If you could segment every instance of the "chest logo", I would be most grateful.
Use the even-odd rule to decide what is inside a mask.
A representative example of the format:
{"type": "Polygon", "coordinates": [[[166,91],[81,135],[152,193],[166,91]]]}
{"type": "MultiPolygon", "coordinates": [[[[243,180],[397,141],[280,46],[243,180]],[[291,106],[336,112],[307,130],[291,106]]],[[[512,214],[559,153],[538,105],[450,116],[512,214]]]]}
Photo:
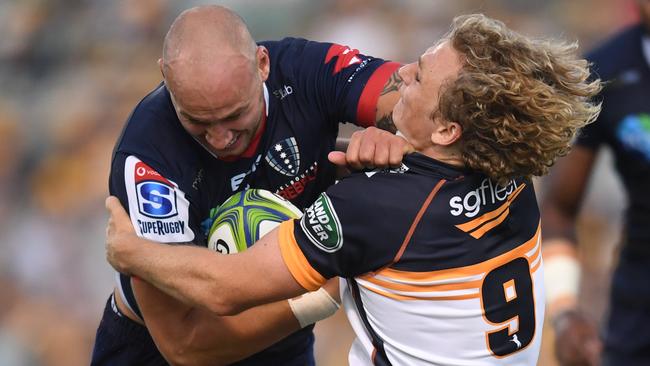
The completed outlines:
{"type": "Polygon", "coordinates": [[[331,253],[338,251],[342,247],[343,241],[343,235],[341,223],[335,210],[328,196],[324,192],[310,207],[306,209],[304,214],[300,222],[302,230],[310,241],[320,249],[326,252],[331,253]]]}
{"type": "Polygon", "coordinates": [[[294,137],[290,137],[274,144],[266,155],[266,162],[274,169],[281,174],[291,177],[296,176],[300,167],[300,156],[297,143],[294,137]]]}

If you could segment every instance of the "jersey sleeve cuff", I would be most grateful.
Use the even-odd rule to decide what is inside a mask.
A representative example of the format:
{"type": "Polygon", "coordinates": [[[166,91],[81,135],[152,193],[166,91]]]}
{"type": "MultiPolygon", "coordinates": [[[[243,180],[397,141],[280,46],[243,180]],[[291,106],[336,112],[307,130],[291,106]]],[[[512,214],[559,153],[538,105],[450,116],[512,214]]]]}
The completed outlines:
{"type": "Polygon", "coordinates": [[[321,287],[327,280],[313,268],[298,245],[294,233],[294,220],[289,220],[282,223],[279,228],[279,238],[281,253],[284,261],[295,280],[305,289],[309,291],[314,291],[321,287]]]}
{"type": "Polygon", "coordinates": [[[381,92],[386,82],[390,77],[402,64],[395,62],[386,62],[375,70],[363,90],[359,99],[357,110],[357,125],[364,127],[374,126],[376,119],[376,107],[381,92]]]}

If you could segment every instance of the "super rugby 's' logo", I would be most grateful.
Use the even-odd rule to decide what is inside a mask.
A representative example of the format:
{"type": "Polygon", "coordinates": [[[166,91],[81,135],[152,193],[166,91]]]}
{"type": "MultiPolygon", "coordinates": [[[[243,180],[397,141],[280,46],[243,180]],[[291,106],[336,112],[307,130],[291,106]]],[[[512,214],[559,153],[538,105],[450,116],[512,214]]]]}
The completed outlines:
{"type": "Polygon", "coordinates": [[[294,137],[290,137],[274,144],[270,150],[266,153],[266,162],[278,172],[284,175],[292,177],[297,175],[300,167],[300,156],[298,146],[294,137]]]}
{"type": "Polygon", "coordinates": [[[142,162],[138,162],[135,167],[134,178],[136,185],[139,212],[143,215],[153,218],[167,218],[177,215],[177,199],[174,185],[154,170],[142,162]]]}
{"type": "Polygon", "coordinates": [[[127,195],[129,213],[133,225],[136,229],[138,235],[150,239],[161,242],[189,242],[195,240],[195,234],[189,226],[189,202],[177,184],[158,173],[157,171],[134,156],[128,156],[124,163],[124,183],[127,195]]]}

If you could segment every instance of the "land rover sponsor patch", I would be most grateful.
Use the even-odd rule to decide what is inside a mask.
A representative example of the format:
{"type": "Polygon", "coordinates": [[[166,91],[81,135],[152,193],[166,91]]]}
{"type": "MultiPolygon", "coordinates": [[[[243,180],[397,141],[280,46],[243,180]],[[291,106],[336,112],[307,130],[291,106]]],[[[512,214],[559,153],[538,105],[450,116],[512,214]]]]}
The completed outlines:
{"type": "Polygon", "coordinates": [[[343,243],[343,237],[342,228],[339,219],[329,198],[324,192],[310,207],[306,209],[305,214],[302,218],[300,223],[304,232],[311,242],[324,251],[330,253],[338,251],[341,247],[343,243]]]}

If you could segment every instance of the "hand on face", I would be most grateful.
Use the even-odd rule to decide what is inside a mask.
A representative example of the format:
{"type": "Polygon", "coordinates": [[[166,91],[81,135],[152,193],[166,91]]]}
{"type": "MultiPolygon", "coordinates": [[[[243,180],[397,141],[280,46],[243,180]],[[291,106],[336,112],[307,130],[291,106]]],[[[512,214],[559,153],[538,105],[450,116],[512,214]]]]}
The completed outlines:
{"type": "Polygon", "coordinates": [[[105,205],[110,215],[106,231],[106,258],[113,268],[122,273],[129,274],[128,269],[123,262],[122,257],[128,251],[129,247],[130,241],[124,239],[130,237],[137,237],[129,216],[116,197],[110,196],[105,200],[105,205]]]}
{"type": "Polygon", "coordinates": [[[598,366],[602,345],[594,322],[584,314],[577,310],[568,310],[558,315],[554,323],[555,333],[555,352],[559,365],[564,366],[598,366]]]}
{"type": "Polygon", "coordinates": [[[414,152],[413,146],[402,137],[374,127],[369,127],[367,129],[353,133],[350,140],[346,153],[335,151],[329,153],[328,158],[331,162],[339,166],[348,166],[354,169],[397,167],[401,164],[402,159],[405,154],[414,152]]]}

